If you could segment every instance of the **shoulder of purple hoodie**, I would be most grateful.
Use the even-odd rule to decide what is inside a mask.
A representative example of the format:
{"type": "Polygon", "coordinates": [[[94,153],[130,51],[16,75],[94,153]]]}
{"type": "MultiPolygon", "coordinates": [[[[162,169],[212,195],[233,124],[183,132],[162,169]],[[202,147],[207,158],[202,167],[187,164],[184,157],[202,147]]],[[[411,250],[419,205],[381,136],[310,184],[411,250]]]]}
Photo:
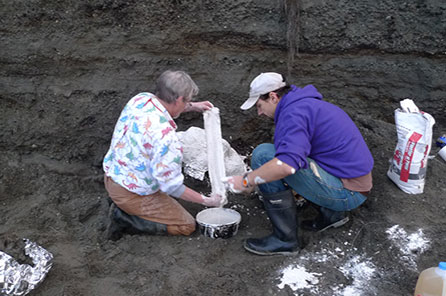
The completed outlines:
{"type": "Polygon", "coordinates": [[[293,86],[291,91],[282,97],[283,101],[279,103],[275,116],[276,128],[275,137],[276,151],[289,161],[290,165],[298,169],[302,161],[306,162],[306,158],[309,157],[316,161],[323,169],[337,177],[349,179],[359,177],[370,173],[373,167],[373,158],[358,128],[346,112],[336,105],[321,100],[322,96],[313,85],[308,85],[301,89],[293,86]],[[293,129],[293,125],[297,122],[308,122],[307,133],[302,133],[294,137],[289,135],[288,131],[293,129]],[[286,145],[280,145],[282,139],[287,140],[286,145]],[[324,118],[320,118],[320,114],[324,114],[324,118]]]}

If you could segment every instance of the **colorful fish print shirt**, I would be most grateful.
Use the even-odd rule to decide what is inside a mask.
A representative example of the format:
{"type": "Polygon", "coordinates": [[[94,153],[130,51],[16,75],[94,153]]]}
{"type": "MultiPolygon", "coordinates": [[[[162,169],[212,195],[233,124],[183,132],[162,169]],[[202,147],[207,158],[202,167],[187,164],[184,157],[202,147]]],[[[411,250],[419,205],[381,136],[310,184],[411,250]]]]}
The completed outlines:
{"type": "Polygon", "coordinates": [[[131,99],[123,109],[114,130],[110,147],[103,161],[103,167],[105,174],[118,184],[130,191],[139,195],[147,195],[155,193],[159,190],[175,197],[179,197],[184,191],[182,168],[183,149],[175,131],[177,126],[165,108],[152,93],[140,93],[131,99]]]}

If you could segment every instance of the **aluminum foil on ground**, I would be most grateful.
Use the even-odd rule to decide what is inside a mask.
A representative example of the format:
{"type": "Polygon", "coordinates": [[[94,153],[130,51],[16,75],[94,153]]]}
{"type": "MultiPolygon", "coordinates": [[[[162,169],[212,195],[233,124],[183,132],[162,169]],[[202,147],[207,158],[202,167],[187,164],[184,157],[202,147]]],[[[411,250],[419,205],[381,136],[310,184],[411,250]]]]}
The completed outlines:
{"type": "Polygon", "coordinates": [[[24,239],[25,242],[24,253],[32,259],[34,266],[30,266],[29,264],[19,264],[14,258],[7,254],[0,251],[0,295],[26,295],[41,282],[42,282],[48,272],[52,266],[53,255],[42,247],[27,239],[24,239]]]}

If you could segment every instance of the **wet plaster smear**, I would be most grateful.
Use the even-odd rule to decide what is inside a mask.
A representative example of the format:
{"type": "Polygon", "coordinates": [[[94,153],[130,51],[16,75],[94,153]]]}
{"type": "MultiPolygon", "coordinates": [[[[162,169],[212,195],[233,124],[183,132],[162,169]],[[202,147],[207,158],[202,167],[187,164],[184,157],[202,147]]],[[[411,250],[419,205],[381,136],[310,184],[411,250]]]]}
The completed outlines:
{"type": "Polygon", "coordinates": [[[226,203],[226,190],[224,185],[222,181],[225,176],[225,170],[223,148],[222,144],[221,125],[220,120],[219,109],[215,107],[203,113],[206,138],[208,162],[208,167],[209,175],[211,183],[212,190],[212,194],[218,194],[222,196],[224,201],[223,204],[226,203]]]}
{"type": "MultiPolygon", "coordinates": [[[[343,245],[335,246],[331,244],[327,245],[321,244],[321,251],[304,254],[288,263],[283,268],[279,269],[278,276],[279,283],[276,285],[280,289],[284,289],[287,285],[292,289],[295,295],[311,295],[350,296],[361,296],[376,295],[376,288],[380,283],[380,278],[386,278],[386,271],[377,267],[370,256],[359,251],[347,240],[343,245]],[[336,266],[340,273],[347,279],[348,284],[339,284],[336,280],[324,273],[318,273],[311,270],[313,266],[322,266],[331,267],[336,266]],[[323,288],[327,281],[334,281],[327,291],[323,288]]],[[[398,259],[402,264],[417,271],[417,267],[416,261],[418,256],[426,251],[430,246],[430,242],[424,234],[422,229],[419,229],[415,232],[409,233],[399,225],[395,225],[387,229],[386,233],[388,239],[400,255],[398,259]]],[[[350,230],[348,236],[354,235],[350,230]]]]}

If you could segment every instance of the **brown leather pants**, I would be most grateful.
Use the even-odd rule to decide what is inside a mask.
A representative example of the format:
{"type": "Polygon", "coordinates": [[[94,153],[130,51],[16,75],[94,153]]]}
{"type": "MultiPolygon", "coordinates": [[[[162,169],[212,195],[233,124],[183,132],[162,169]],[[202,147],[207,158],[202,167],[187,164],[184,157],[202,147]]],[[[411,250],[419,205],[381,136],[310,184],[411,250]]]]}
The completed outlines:
{"type": "Polygon", "coordinates": [[[195,231],[196,225],[195,219],[173,198],[166,194],[159,191],[151,195],[143,196],[133,193],[127,190],[113,181],[112,179],[104,175],[104,179],[105,187],[110,197],[119,208],[130,215],[135,215],[147,220],[167,225],[167,233],[173,235],[189,235],[195,231]]]}

